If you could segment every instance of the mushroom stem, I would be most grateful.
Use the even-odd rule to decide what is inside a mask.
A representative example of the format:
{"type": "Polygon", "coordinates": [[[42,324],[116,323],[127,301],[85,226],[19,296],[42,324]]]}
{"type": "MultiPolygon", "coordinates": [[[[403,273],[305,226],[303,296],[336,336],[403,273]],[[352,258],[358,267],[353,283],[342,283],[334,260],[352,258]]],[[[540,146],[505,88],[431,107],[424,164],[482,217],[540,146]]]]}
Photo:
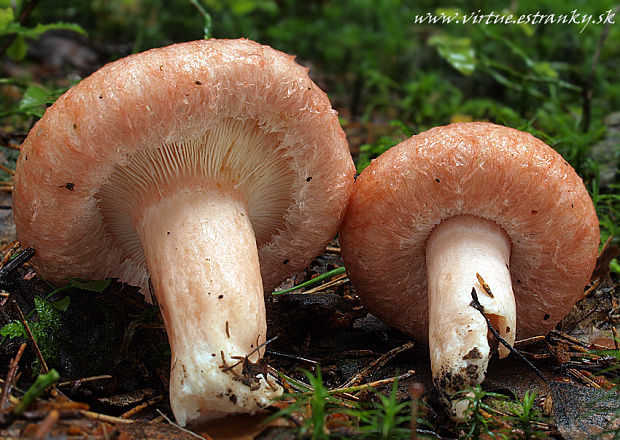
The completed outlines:
{"type": "MultiPolygon", "coordinates": [[[[481,383],[484,379],[491,351],[487,324],[482,315],[471,305],[471,288],[475,288],[486,315],[503,338],[512,345],[515,339],[516,321],[516,307],[512,289],[509,265],[511,245],[508,237],[504,230],[495,223],[478,217],[463,215],[443,220],[432,232],[426,245],[426,258],[428,281],[429,315],[429,343],[433,380],[442,397],[449,405],[453,416],[461,418],[468,404],[463,401],[457,402],[453,394],[467,386],[481,383]],[[477,277],[478,273],[490,289],[491,295],[487,294],[477,277]]],[[[499,347],[500,358],[509,354],[505,347],[499,347]]]]}
{"type": "Polygon", "coordinates": [[[170,399],[172,411],[180,425],[193,424],[235,412],[254,412],[261,407],[268,405],[282,390],[278,387],[269,385],[261,373],[257,376],[242,370],[245,356],[252,362],[257,362],[265,349],[256,349],[266,338],[266,318],[256,241],[247,211],[246,203],[238,191],[215,184],[205,185],[200,186],[190,186],[156,195],[153,202],[144,202],[136,214],[135,224],[143,249],[154,292],[160,307],[171,347],[170,399]]]}

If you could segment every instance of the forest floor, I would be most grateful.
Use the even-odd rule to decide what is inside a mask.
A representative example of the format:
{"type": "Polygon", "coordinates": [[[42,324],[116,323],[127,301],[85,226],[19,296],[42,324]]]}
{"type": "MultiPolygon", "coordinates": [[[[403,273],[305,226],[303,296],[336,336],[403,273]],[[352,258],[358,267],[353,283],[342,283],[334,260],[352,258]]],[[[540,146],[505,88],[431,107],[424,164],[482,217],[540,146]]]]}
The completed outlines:
{"type": "MultiPolygon", "coordinates": [[[[0,398],[1,407],[10,407],[0,412],[0,438],[196,438],[296,438],[308,423],[313,404],[300,392],[251,417],[241,416],[195,428],[191,434],[170,423],[172,416],[168,401],[169,360],[170,352],[158,309],[145,303],[141,294],[132,287],[113,282],[100,293],[72,288],[49,297],[52,288],[37,277],[27,262],[8,274],[1,273],[7,294],[2,294],[0,324],[15,322],[37,310],[27,321],[41,346],[38,354],[33,339],[27,336],[5,339],[0,350],[0,371],[3,387],[7,376],[17,377],[15,386],[0,398]],[[60,372],[60,380],[50,387],[25,411],[16,416],[13,410],[42,368],[42,360],[60,372]],[[297,398],[298,409],[287,417],[272,419],[274,413],[294,404],[297,398]],[[26,348],[19,362],[10,365],[24,343],[26,348]]],[[[419,438],[461,438],[468,435],[469,424],[456,424],[444,415],[431,382],[428,349],[380,322],[366,311],[344,273],[325,282],[290,294],[266,297],[269,338],[278,337],[267,346],[266,358],[271,367],[295,380],[308,383],[302,369],[316,373],[319,364],[325,388],[336,389],[344,384],[363,385],[353,393],[335,392],[342,405],[332,405],[318,438],[329,435],[344,438],[367,435],[346,411],[347,403],[380,402],[375,390],[389,397],[394,379],[399,376],[396,401],[420,400],[419,438]]],[[[594,274],[595,280],[571,313],[548,335],[517,342],[515,347],[544,374],[545,381],[528,364],[513,354],[504,360],[492,359],[483,388],[487,392],[498,392],[521,401],[528,390],[537,390],[536,406],[542,415],[535,431],[551,438],[578,439],[610,429],[618,434],[618,395],[610,394],[617,372],[601,373],[618,365],[618,346],[611,333],[619,321],[618,288],[608,273],[609,261],[619,250],[608,245],[603,251],[594,274]]],[[[291,287],[343,265],[336,240],[304,271],[289,279],[282,287],[291,287]]],[[[484,416],[509,438],[522,438],[503,408],[490,406],[484,416]]],[[[9,209],[0,209],[1,236],[9,244],[15,236],[9,209]]],[[[7,244],[2,255],[20,253],[7,244]]],[[[4,195],[0,205],[10,208],[10,196],[4,195]]]]}

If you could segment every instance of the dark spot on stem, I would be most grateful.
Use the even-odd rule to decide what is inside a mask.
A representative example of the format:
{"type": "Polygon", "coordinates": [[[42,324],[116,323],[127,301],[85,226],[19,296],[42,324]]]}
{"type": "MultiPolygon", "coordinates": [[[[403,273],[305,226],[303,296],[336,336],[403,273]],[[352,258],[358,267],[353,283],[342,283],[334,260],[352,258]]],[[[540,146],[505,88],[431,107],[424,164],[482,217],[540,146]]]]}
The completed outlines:
{"type": "Polygon", "coordinates": [[[238,403],[237,402],[237,396],[235,394],[231,394],[229,397],[230,401],[234,404],[238,403]]]}
{"type": "Polygon", "coordinates": [[[544,321],[545,319],[545,321],[549,319],[550,317],[551,316],[547,313],[546,313],[543,318],[544,321]]]}
{"type": "Polygon", "coordinates": [[[99,99],[103,99],[103,95],[101,93],[99,96],[99,99]]]}
{"type": "Polygon", "coordinates": [[[312,179],[311,175],[310,177],[308,177],[306,178],[306,182],[310,182],[312,179]]]}
{"type": "Polygon", "coordinates": [[[72,127],[74,128],[72,129],[77,129],[77,124],[74,123],[72,127]]]}
{"type": "Polygon", "coordinates": [[[222,299],[223,297],[223,295],[220,295],[219,294],[218,299],[222,299]]]}
{"type": "Polygon", "coordinates": [[[282,263],[283,264],[288,264],[289,263],[289,259],[285,259],[282,263]]]}
{"type": "Polygon", "coordinates": [[[437,178],[435,179],[436,183],[440,183],[440,179],[437,178]]]}
{"type": "Polygon", "coordinates": [[[60,188],[64,188],[70,191],[73,191],[75,186],[74,183],[68,182],[64,185],[59,186],[60,188]]]}
{"type": "Polygon", "coordinates": [[[463,355],[463,360],[476,359],[481,359],[482,357],[482,355],[478,348],[479,347],[475,347],[469,351],[464,357],[463,355]]]}
{"type": "Polygon", "coordinates": [[[167,235],[170,235],[172,233],[169,231],[167,231],[167,235]]]}
{"type": "Polygon", "coordinates": [[[201,81],[195,81],[195,84],[198,85],[202,85],[201,81]]]}
{"type": "Polygon", "coordinates": [[[478,365],[472,364],[471,364],[466,368],[466,372],[469,378],[473,380],[475,380],[478,376],[478,365]]]}
{"type": "Polygon", "coordinates": [[[533,215],[537,214],[539,212],[536,210],[532,210],[531,213],[533,215]]]}

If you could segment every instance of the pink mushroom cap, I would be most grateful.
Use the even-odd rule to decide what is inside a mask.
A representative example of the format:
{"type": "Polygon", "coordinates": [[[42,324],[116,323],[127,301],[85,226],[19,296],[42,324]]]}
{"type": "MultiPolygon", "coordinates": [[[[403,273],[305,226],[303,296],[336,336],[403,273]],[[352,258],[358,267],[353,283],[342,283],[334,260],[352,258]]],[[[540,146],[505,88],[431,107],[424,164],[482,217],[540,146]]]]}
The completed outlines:
{"type": "Polygon", "coordinates": [[[461,215],[477,216],[494,222],[506,232],[511,242],[510,271],[517,309],[517,335],[524,338],[547,333],[569,312],[576,301],[580,299],[593,271],[600,239],[596,211],[581,179],[570,165],[553,149],[529,134],[513,129],[489,123],[473,122],[437,127],[405,140],[376,159],[358,177],[340,232],[342,253],[350,279],[367,308],[385,322],[424,342],[428,342],[427,272],[425,258],[426,243],[433,229],[444,220],[461,215]]]}
{"type": "Polygon", "coordinates": [[[202,136],[216,136],[222,124],[238,124],[248,128],[248,138],[256,133],[263,138],[261,151],[235,152],[239,156],[247,156],[249,162],[236,169],[230,157],[216,158],[218,169],[211,174],[223,175],[227,183],[239,186],[247,199],[250,218],[256,234],[264,290],[270,291],[291,274],[304,268],[335,234],[353,185],[354,168],[345,137],[327,96],[308,78],[307,69],[294,62],[294,57],[248,40],[219,40],[211,39],[178,44],[129,56],[105,66],[62,95],[34,127],[24,143],[17,167],[14,195],[14,211],[18,235],[22,245],[36,248],[34,264],[41,275],[53,282],[64,283],[70,277],[93,279],[112,277],[147,289],[148,275],[137,235],[121,227],[110,226],[102,213],[98,194],[115,170],[128,164],[135,154],[168,145],[187,143],[202,136]],[[270,186],[276,186],[276,196],[270,195],[270,186]]]}

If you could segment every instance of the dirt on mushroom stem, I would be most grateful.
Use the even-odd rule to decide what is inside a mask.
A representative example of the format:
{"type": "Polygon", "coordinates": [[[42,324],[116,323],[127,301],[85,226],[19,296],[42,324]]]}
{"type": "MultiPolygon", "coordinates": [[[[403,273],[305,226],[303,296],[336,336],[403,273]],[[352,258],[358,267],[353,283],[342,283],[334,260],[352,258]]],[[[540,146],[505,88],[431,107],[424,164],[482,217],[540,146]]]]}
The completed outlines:
{"type": "Polygon", "coordinates": [[[264,376],[249,384],[240,379],[242,367],[228,368],[235,363],[235,358],[248,356],[251,361],[258,363],[265,349],[254,350],[264,342],[266,334],[266,319],[257,247],[245,200],[234,187],[212,182],[200,182],[200,184],[163,189],[147,195],[135,209],[136,229],[141,242],[154,289],[167,330],[172,352],[170,386],[171,406],[177,420],[181,425],[198,423],[233,412],[253,412],[269,404],[282,390],[266,382],[264,376]],[[179,266],[173,263],[182,259],[186,264],[179,266]]]}
{"type": "MultiPolygon", "coordinates": [[[[429,342],[433,380],[443,399],[449,405],[453,416],[462,417],[467,405],[465,401],[453,402],[454,394],[465,387],[483,383],[493,346],[489,343],[487,325],[482,315],[470,305],[472,286],[482,292],[491,290],[493,295],[481,294],[481,300],[488,316],[492,316],[502,337],[512,345],[515,339],[516,319],[516,306],[512,288],[509,267],[510,241],[504,230],[493,222],[478,217],[462,215],[445,220],[434,229],[426,245],[426,260],[429,285],[429,342]]],[[[505,347],[500,347],[500,357],[505,357],[508,353],[505,347]]]]}

